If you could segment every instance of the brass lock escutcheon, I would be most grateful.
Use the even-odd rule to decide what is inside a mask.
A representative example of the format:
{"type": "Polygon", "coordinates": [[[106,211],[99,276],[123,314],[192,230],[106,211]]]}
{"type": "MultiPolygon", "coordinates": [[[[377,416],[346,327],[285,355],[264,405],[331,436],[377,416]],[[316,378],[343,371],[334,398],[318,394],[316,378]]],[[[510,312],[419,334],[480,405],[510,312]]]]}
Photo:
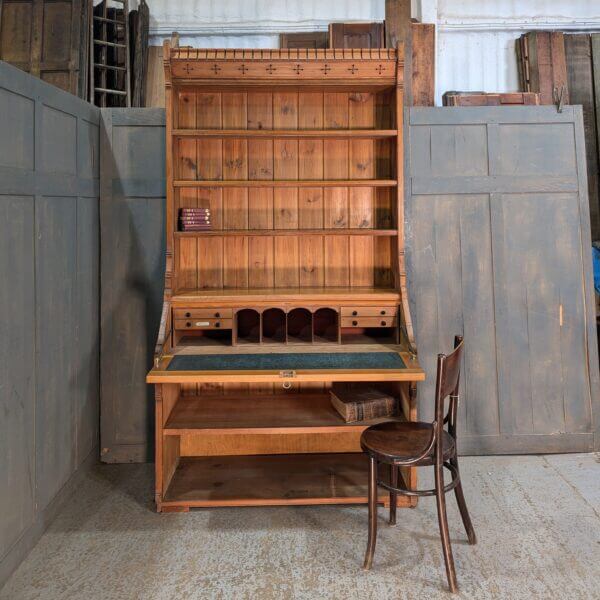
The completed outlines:
{"type": "Polygon", "coordinates": [[[296,376],[296,371],[292,370],[284,370],[280,371],[279,376],[282,378],[295,378],[296,376]]]}

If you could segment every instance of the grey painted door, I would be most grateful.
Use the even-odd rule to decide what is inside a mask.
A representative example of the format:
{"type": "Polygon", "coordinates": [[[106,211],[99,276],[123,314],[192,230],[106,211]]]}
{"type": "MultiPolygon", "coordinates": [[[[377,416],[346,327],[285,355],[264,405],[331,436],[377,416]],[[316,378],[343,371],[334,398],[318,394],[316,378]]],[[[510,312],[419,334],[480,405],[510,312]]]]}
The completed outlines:
{"type": "Polygon", "coordinates": [[[105,462],[138,462],[152,459],[154,401],[153,388],[145,383],[145,375],[151,367],[162,307],[165,261],[165,114],[163,109],[101,109],[101,179],[100,202],[101,258],[101,460],[105,462]]]}
{"type": "Polygon", "coordinates": [[[0,60],[0,587],[31,548],[61,504],[79,466],[98,457],[99,376],[99,289],[98,197],[99,193],[99,109],[0,60]]]}
{"type": "Polygon", "coordinates": [[[406,243],[410,295],[420,359],[429,377],[419,390],[419,405],[423,418],[431,418],[437,353],[450,350],[454,333],[464,334],[466,342],[460,409],[460,435],[463,453],[497,453],[587,451],[598,447],[599,392],[598,383],[598,360],[591,267],[591,245],[581,107],[569,107],[559,114],[554,107],[415,108],[409,111],[409,143],[407,180],[406,243]]]}

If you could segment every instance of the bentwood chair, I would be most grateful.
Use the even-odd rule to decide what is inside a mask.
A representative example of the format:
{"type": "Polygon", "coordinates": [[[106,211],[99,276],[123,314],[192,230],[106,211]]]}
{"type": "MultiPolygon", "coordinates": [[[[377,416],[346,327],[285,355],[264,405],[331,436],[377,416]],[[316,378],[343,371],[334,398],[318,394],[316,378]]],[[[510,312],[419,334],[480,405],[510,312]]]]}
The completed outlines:
{"type": "Polygon", "coordinates": [[[368,544],[364,564],[365,569],[371,569],[376,544],[377,526],[377,487],[381,486],[390,491],[390,524],[394,525],[396,521],[397,494],[412,496],[436,496],[438,520],[449,587],[452,592],[458,591],[447,520],[445,494],[453,489],[470,545],[476,543],[476,537],[467,508],[462,488],[458,463],[456,429],[461,358],[463,351],[463,338],[456,335],[453,353],[448,355],[438,354],[435,405],[435,419],[432,423],[420,422],[386,422],[370,427],[363,432],[360,445],[369,456],[369,480],[368,484],[369,520],[368,544]],[[435,474],[435,488],[427,490],[414,490],[408,489],[400,472],[400,467],[418,467],[433,466],[435,474]],[[379,463],[390,464],[390,484],[378,478],[379,463]],[[443,471],[444,467],[450,471],[452,480],[445,486],[443,471]],[[446,398],[449,398],[448,412],[444,412],[446,398]]]}

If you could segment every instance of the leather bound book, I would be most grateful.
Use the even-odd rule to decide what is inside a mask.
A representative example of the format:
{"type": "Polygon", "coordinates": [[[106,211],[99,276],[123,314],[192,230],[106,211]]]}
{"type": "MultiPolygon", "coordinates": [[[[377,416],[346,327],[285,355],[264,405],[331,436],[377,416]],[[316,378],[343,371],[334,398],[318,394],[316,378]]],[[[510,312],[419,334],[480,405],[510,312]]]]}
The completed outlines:
{"type": "Polygon", "coordinates": [[[397,400],[392,396],[384,392],[373,387],[358,387],[334,386],[330,393],[332,405],[347,423],[369,420],[384,417],[394,417],[397,413],[397,400]]]}

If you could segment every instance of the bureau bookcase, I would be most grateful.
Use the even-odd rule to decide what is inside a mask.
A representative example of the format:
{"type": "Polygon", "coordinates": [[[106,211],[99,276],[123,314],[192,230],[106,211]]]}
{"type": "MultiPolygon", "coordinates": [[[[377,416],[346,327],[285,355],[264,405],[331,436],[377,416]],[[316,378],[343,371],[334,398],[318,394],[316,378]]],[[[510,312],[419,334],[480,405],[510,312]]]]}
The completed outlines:
{"type": "MultiPolygon", "coordinates": [[[[366,423],[346,424],[331,407],[328,389],[335,383],[376,385],[398,397],[400,419],[416,419],[415,382],[424,378],[416,357],[406,286],[403,231],[402,64],[396,49],[359,50],[208,50],[168,46],[164,47],[167,123],[167,263],[163,314],[154,365],[146,380],[156,385],[156,499],[158,510],[171,511],[210,506],[366,502],[367,464],[358,444],[366,423]],[[182,208],[207,208],[211,227],[196,231],[180,231],[179,216],[182,208]]],[[[414,468],[403,473],[412,486],[416,482],[414,468]]]]}

